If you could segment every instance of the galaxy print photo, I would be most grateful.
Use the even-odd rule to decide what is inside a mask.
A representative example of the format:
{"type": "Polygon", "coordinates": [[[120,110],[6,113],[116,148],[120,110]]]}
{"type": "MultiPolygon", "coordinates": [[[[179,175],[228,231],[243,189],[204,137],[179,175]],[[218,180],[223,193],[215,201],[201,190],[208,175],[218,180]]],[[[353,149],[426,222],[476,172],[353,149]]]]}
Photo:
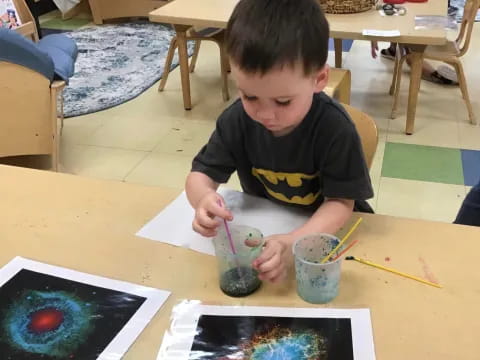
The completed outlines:
{"type": "Polygon", "coordinates": [[[178,308],[175,312],[180,315],[175,316],[169,334],[164,340],[169,346],[162,345],[158,360],[168,359],[185,360],[292,360],[375,360],[375,356],[371,323],[369,309],[294,308],[213,306],[184,304],[183,308],[178,308]],[[192,333],[192,340],[186,341],[184,334],[192,333]],[[175,329],[176,324],[181,324],[181,329],[175,329]],[[172,352],[167,351],[170,346],[172,352]]]}
{"type": "Polygon", "coordinates": [[[109,359],[120,359],[126,351],[166,299],[170,293],[56,267],[20,258],[16,258],[0,270],[0,359],[5,360],[48,360],[73,359],[84,360],[109,359]]]}
{"type": "Polygon", "coordinates": [[[197,334],[194,339],[190,359],[238,359],[265,360],[295,359],[302,360],[326,360],[331,359],[354,360],[350,319],[324,319],[277,317],[267,317],[257,316],[253,317],[202,315],[199,320],[197,334]]]}

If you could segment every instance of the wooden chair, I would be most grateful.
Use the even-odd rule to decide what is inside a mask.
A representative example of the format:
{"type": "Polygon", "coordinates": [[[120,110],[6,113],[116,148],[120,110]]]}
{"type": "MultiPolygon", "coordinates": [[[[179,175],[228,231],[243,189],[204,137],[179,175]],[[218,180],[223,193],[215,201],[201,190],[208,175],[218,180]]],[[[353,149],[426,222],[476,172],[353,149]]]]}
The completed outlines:
{"type": "Polygon", "coordinates": [[[91,9],[94,22],[98,25],[103,24],[105,20],[136,17],[148,17],[148,13],[164,5],[169,1],[165,0],[88,0],[91,9]]]}
{"type": "MultiPolygon", "coordinates": [[[[476,120],[473,111],[469,96],[464,70],[460,59],[467,51],[470,45],[471,35],[476,15],[480,5],[480,0],[466,0],[463,18],[461,24],[460,31],[456,40],[447,42],[445,45],[437,46],[428,46],[425,51],[424,58],[444,62],[454,67],[458,78],[461,92],[464,100],[466,104],[469,117],[471,123],[476,125],[476,120]]],[[[410,56],[407,54],[402,56],[403,49],[397,46],[397,54],[392,82],[389,93],[394,95],[394,100],[392,108],[391,117],[393,120],[396,116],[401,79],[403,62],[410,56]]]]}
{"type": "MultiPolygon", "coordinates": [[[[65,81],[51,81],[43,75],[24,66],[0,60],[0,106],[2,113],[0,124],[0,157],[6,157],[24,155],[51,155],[51,167],[53,171],[58,171],[59,137],[57,122],[59,119],[63,124],[63,111],[60,112],[60,118],[57,117],[58,98],[63,105],[61,93],[66,84],[65,81]]],[[[15,5],[22,23],[17,32],[34,41],[38,41],[38,34],[33,16],[23,0],[14,0],[15,5]]]]}
{"type": "MultiPolygon", "coordinates": [[[[228,73],[230,70],[229,63],[224,44],[224,30],[216,28],[208,28],[197,31],[192,27],[187,34],[187,40],[191,40],[195,41],[195,45],[194,52],[192,56],[189,69],[191,73],[194,72],[200,48],[201,41],[207,40],[215,42],[219,47],[220,51],[221,79],[222,77],[222,93],[224,101],[228,101],[230,98],[228,87],[228,73]]],[[[166,84],[177,45],[177,37],[173,37],[168,51],[162,76],[159,86],[159,91],[163,91],[166,84]]]]}
{"type": "Polygon", "coordinates": [[[375,121],[371,117],[359,110],[347,104],[343,104],[346,110],[349,114],[355,125],[361,139],[362,147],[367,165],[370,170],[370,166],[371,167],[376,150],[378,142],[378,134],[377,127],[375,121]]]}
{"type": "Polygon", "coordinates": [[[16,29],[17,32],[30,39],[35,42],[39,42],[39,35],[38,30],[36,25],[36,21],[25,1],[26,0],[12,0],[15,6],[22,24],[21,26],[16,29]]]}
{"type": "Polygon", "coordinates": [[[4,62],[0,62],[0,76],[3,80],[0,86],[0,102],[2,110],[2,118],[0,122],[0,157],[4,157],[24,155],[51,155],[51,167],[53,171],[58,171],[59,139],[57,120],[57,100],[65,85],[64,81],[56,81],[52,83],[46,78],[32,70],[17,65],[4,62]]]}
{"type": "Polygon", "coordinates": [[[324,90],[326,94],[342,103],[350,104],[351,84],[351,74],[349,70],[335,68],[331,68],[329,76],[328,83],[324,90]]]}

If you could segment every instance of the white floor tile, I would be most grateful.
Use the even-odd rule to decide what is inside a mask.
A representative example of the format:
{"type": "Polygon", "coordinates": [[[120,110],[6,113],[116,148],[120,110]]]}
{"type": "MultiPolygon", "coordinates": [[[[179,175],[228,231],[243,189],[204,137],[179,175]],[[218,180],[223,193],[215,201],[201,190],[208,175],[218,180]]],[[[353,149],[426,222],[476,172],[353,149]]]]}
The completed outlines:
{"type": "Polygon", "coordinates": [[[131,150],[127,150],[93,146],[75,145],[67,149],[63,148],[60,159],[61,171],[73,174],[90,177],[114,180],[123,180],[128,173],[148,155],[147,152],[131,150]]]}
{"type": "Polygon", "coordinates": [[[176,155],[160,153],[151,153],[142,161],[125,177],[125,181],[128,182],[144,184],[148,185],[165,186],[173,188],[183,189],[186,178],[191,168],[191,156],[176,155]]]}
{"type": "Polygon", "coordinates": [[[458,211],[465,196],[465,186],[461,185],[454,185],[407,180],[382,177],[380,181],[379,192],[377,203],[376,212],[380,214],[448,222],[452,222],[458,211]]]}

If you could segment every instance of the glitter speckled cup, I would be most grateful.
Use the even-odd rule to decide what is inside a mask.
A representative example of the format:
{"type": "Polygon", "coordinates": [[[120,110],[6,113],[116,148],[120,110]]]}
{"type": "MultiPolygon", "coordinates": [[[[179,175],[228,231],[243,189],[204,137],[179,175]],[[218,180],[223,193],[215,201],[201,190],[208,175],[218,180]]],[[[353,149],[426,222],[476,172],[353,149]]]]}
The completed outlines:
{"type": "Polygon", "coordinates": [[[213,239],[219,271],[220,281],[220,287],[223,292],[230,296],[237,297],[246,296],[256,291],[261,286],[261,281],[258,277],[257,271],[252,267],[252,263],[261,253],[264,243],[263,235],[259,230],[247,226],[239,225],[229,225],[232,238],[236,251],[236,255],[232,254],[230,243],[224,227],[219,228],[217,236],[213,239]]]}
{"type": "MultiPolygon", "coordinates": [[[[316,234],[307,236],[296,241],[293,247],[293,251],[295,259],[295,266],[297,287],[297,291],[300,297],[309,303],[322,304],[330,302],[337,296],[341,271],[341,265],[342,257],[334,261],[321,264],[322,259],[330,253],[339,244],[339,239],[332,235],[328,234],[316,234]]],[[[338,252],[342,251],[341,247],[338,252]]]]}

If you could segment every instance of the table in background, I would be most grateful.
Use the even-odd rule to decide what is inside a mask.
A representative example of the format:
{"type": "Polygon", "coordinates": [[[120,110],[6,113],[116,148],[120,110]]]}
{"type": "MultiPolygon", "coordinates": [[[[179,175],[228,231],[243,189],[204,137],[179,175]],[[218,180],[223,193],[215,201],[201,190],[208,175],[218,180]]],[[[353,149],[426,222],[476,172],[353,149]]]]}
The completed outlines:
{"type": "MultiPolygon", "coordinates": [[[[339,40],[344,39],[390,41],[405,44],[412,50],[412,62],[410,80],[406,128],[405,133],[413,134],[418,93],[420,87],[423,53],[427,45],[441,45],[446,43],[446,30],[415,30],[415,15],[438,15],[445,16],[447,12],[447,0],[432,0],[425,3],[409,3],[403,4],[407,9],[407,14],[403,16],[381,16],[378,11],[373,10],[361,13],[336,15],[326,14],[330,25],[330,37],[336,39],[336,48],[339,49],[339,40]],[[397,37],[376,37],[363,35],[363,29],[371,29],[384,31],[393,30],[399,30],[401,35],[397,37]]],[[[192,107],[191,102],[187,47],[186,46],[186,31],[193,26],[226,28],[230,16],[238,0],[175,0],[160,8],[151,12],[149,17],[152,22],[168,23],[173,24],[177,34],[184,106],[188,111],[192,107]]]]}

